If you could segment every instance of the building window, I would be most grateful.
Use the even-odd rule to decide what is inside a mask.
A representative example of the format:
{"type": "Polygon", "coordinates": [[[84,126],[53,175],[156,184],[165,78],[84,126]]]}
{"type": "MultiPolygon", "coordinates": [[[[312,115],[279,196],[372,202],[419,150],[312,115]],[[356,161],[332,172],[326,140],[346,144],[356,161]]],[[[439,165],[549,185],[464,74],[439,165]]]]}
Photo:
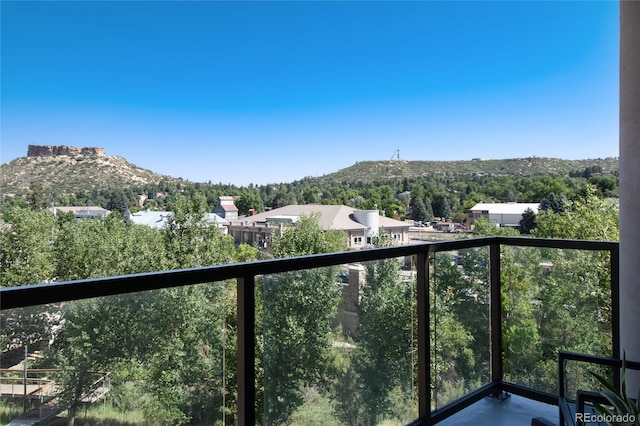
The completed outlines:
{"type": "Polygon", "coordinates": [[[362,245],[362,237],[361,237],[357,236],[359,237],[354,237],[354,245],[362,245]]]}
{"type": "Polygon", "coordinates": [[[401,239],[401,234],[397,233],[394,233],[393,235],[393,239],[396,241],[400,241],[401,239]]]}

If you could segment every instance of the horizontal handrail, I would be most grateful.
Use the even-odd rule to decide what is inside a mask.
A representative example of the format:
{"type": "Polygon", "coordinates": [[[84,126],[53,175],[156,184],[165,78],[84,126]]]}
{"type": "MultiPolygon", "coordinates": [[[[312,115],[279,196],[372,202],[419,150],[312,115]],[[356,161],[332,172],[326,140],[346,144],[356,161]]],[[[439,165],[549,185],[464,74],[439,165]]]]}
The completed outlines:
{"type": "Polygon", "coordinates": [[[357,251],[342,252],[275,259],[166,271],[48,283],[16,287],[0,288],[0,310],[42,305],[95,297],[114,296],[129,293],[227,280],[242,277],[256,276],[345,264],[370,261],[404,256],[481,247],[496,244],[518,246],[589,250],[617,250],[618,243],[614,242],[528,238],[524,237],[483,237],[448,241],[421,243],[413,245],[366,249],[357,251]]]}
{"type": "MultiPolygon", "coordinates": [[[[622,366],[623,360],[619,358],[608,357],[565,351],[559,351],[558,357],[558,361],[561,365],[565,361],[569,360],[574,361],[583,362],[591,364],[596,364],[611,367],[621,368],[622,366]]],[[[633,361],[627,360],[625,361],[627,369],[640,370],[640,361],[633,361]]]]}
{"type": "MultiPolygon", "coordinates": [[[[29,373],[38,374],[44,374],[52,372],[59,372],[62,370],[58,368],[46,369],[35,369],[29,368],[28,371],[29,373]]],[[[17,369],[3,368],[1,369],[0,370],[0,374],[11,373],[16,373],[22,375],[24,370],[22,369],[17,369]]]]}

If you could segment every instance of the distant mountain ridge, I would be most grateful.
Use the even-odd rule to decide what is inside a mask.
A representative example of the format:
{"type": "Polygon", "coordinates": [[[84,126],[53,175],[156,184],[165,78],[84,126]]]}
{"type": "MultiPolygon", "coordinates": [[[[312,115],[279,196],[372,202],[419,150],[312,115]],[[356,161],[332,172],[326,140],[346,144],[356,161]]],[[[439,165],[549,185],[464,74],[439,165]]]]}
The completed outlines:
{"type": "MultiPolygon", "coordinates": [[[[95,147],[87,148],[79,148],[62,145],[58,146],[29,145],[28,155],[0,165],[0,182],[3,195],[26,194],[32,182],[40,182],[45,190],[63,194],[70,194],[81,190],[90,191],[94,189],[123,188],[133,185],[156,184],[163,180],[167,182],[184,182],[183,179],[155,173],[149,170],[138,167],[121,157],[106,155],[104,148],[95,147]]],[[[362,182],[367,183],[395,179],[425,177],[445,174],[452,175],[496,175],[527,176],[559,174],[564,175],[590,167],[599,167],[602,171],[616,172],[620,166],[617,158],[578,160],[567,160],[539,157],[530,157],[522,159],[442,161],[409,161],[405,160],[365,161],[358,162],[351,166],[323,176],[305,178],[301,181],[321,183],[362,182]]]]}
{"type": "Polygon", "coordinates": [[[368,182],[407,178],[425,177],[444,174],[457,175],[488,175],[493,176],[502,175],[513,176],[564,175],[590,167],[596,166],[607,172],[617,172],[619,168],[619,159],[612,157],[602,159],[568,160],[543,157],[527,157],[529,158],[483,160],[483,159],[448,161],[433,161],[421,160],[417,161],[397,160],[375,161],[364,161],[358,162],[351,166],[327,175],[310,179],[319,183],[333,183],[345,181],[356,182],[368,182]]]}
{"type": "Polygon", "coordinates": [[[81,190],[90,191],[94,189],[119,188],[150,183],[157,183],[163,180],[168,181],[184,181],[179,178],[158,174],[128,162],[123,157],[106,155],[104,148],[96,147],[84,147],[80,148],[63,145],[54,146],[40,145],[29,145],[27,155],[4,164],[0,165],[0,174],[2,191],[2,195],[26,194],[32,182],[40,182],[46,191],[54,191],[58,194],[70,194],[81,190]]]}

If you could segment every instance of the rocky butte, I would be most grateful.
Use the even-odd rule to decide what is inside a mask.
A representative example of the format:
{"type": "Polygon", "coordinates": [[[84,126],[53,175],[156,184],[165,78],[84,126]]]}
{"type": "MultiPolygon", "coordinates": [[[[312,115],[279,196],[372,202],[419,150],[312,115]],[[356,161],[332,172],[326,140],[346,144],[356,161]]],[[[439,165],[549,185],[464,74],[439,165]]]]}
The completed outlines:
{"type": "Polygon", "coordinates": [[[75,156],[79,155],[84,156],[106,156],[104,148],[96,147],[75,147],[63,145],[54,146],[46,145],[29,145],[28,150],[27,157],[40,157],[63,156],[75,156]]]}

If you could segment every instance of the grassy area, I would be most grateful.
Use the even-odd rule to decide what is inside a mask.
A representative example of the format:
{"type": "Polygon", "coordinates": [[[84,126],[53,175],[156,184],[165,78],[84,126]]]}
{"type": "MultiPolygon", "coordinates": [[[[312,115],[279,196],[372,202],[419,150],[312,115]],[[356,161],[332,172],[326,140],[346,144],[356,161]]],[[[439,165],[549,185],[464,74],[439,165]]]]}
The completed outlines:
{"type": "Polygon", "coordinates": [[[11,415],[11,411],[10,407],[7,402],[8,401],[2,400],[0,402],[0,425],[5,425],[9,423],[12,418],[11,415]]]}
{"type": "Polygon", "coordinates": [[[306,389],[304,397],[305,403],[296,410],[296,412],[292,415],[291,424],[295,426],[338,426],[342,424],[333,417],[333,411],[330,403],[328,399],[320,394],[316,389],[312,388],[306,389]]]}
{"type": "MultiPolygon", "coordinates": [[[[145,421],[142,411],[132,411],[122,412],[116,409],[109,404],[103,407],[102,403],[97,403],[86,410],[86,415],[84,409],[79,410],[78,414],[75,421],[75,426],[146,426],[152,424],[145,421]]],[[[67,424],[66,412],[55,418],[46,422],[39,423],[38,426],[61,426],[67,424]]]]}

